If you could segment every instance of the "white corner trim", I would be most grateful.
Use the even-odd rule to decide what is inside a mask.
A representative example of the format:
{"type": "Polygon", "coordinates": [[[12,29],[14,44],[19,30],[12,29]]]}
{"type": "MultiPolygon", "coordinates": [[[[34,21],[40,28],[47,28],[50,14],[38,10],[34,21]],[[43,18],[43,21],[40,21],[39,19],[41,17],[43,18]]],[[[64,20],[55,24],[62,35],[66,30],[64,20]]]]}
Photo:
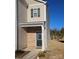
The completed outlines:
{"type": "Polygon", "coordinates": [[[44,5],[44,19],[46,22],[46,5],[44,5]]]}
{"type": "Polygon", "coordinates": [[[42,27],[42,51],[46,50],[45,49],[45,45],[44,36],[44,26],[40,26],[42,27]]]}

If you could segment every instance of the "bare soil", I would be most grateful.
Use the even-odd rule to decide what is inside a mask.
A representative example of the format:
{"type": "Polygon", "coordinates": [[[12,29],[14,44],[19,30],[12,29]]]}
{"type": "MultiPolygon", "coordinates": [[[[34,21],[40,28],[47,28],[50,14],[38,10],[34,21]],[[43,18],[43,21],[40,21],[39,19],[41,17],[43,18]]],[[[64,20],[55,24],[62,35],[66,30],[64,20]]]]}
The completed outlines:
{"type": "Polygon", "coordinates": [[[60,42],[56,40],[50,40],[49,43],[49,50],[46,54],[46,57],[44,58],[45,57],[39,59],[41,59],[64,59],[64,43],[62,42],[60,42]]]}

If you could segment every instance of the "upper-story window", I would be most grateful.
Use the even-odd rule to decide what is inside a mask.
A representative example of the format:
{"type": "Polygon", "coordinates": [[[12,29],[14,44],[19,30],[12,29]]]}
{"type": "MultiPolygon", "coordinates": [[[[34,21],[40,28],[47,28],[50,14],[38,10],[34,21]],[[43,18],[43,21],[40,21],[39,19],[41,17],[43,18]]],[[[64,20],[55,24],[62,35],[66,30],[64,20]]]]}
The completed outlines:
{"type": "Polygon", "coordinates": [[[40,17],[40,8],[33,8],[35,9],[31,9],[31,17],[40,17]]]}

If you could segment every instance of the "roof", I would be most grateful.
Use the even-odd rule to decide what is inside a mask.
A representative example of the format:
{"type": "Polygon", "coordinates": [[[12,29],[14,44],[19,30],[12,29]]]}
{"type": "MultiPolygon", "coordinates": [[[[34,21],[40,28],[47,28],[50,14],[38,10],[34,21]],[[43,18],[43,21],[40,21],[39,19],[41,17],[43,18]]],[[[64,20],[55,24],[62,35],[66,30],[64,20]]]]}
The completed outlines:
{"type": "Polygon", "coordinates": [[[48,1],[39,0],[35,0],[35,1],[46,4],[47,2],[48,1]]]}

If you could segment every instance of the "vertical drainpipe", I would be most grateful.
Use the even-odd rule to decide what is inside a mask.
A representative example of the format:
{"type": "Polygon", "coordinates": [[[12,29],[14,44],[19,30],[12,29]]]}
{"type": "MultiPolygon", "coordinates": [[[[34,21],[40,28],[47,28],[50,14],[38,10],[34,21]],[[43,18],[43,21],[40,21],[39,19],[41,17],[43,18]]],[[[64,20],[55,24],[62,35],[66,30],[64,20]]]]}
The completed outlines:
{"type": "Polygon", "coordinates": [[[19,46],[18,41],[19,43],[18,38],[18,0],[16,0],[16,34],[17,46],[17,50],[19,50],[19,47],[18,44],[19,46]]]}
{"type": "Polygon", "coordinates": [[[45,45],[44,38],[44,26],[43,25],[41,26],[42,30],[42,51],[46,50],[45,49],[45,45]]]}

